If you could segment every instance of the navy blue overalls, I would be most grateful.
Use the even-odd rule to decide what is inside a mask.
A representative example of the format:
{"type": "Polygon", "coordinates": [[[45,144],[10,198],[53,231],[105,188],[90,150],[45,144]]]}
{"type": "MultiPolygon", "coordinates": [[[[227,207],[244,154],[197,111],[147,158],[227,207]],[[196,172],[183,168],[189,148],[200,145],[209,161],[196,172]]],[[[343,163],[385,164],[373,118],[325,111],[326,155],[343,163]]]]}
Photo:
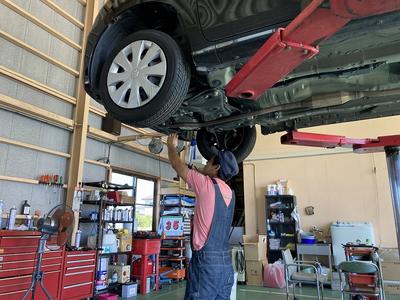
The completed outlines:
{"type": "Polygon", "coordinates": [[[234,274],[232,264],[231,256],[229,252],[229,235],[233,218],[235,203],[235,197],[233,193],[231,202],[227,207],[216,180],[212,179],[214,184],[215,194],[215,208],[211,228],[206,242],[202,249],[198,251],[193,251],[189,267],[187,286],[186,287],[185,300],[229,300],[234,280],[234,274]]]}

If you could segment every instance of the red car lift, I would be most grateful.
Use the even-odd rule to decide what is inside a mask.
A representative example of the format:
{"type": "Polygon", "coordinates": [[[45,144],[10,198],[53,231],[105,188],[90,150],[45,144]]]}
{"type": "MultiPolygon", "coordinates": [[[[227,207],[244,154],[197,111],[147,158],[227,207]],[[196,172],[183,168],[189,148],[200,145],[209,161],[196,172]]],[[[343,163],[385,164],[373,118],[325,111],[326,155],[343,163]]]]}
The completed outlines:
{"type": "Polygon", "coordinates": [[[346,25],[350,20],[391,12],[400,9],[400,0],[330,0],[329,8],[322,8],[321,4],[327,1],[321,0],[314,0],[285,28],[279,28],[265,43],[234,77],[227,85],[225,89],[227,96],[251,99],[255,100],[268,89],[273,86],[296,68],[304,61],[314,56],[319,53],[318,45],[333,35],[346,25]]]}
{"type": "Polygon", "coordinates": [[[359,139],[347,138],[343,136],[310,133],[293,131],[281,136],[281,144],[308,146],[328,148],[343,147],[352,148],[355,153],[362,153],[385,152],[386,156],[390,182],[395,220],[397,239],[400,254],[400,135],[384,136],[373,139],[359,139]]]}

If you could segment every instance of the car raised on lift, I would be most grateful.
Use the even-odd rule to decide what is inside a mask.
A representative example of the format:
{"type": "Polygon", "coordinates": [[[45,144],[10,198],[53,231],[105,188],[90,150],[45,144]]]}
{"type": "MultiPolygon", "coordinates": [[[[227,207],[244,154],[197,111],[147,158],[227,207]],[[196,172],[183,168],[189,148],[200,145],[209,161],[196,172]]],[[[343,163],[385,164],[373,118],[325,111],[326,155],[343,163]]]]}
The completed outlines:
{"type": "MultiPolygon", "coordinates": [[[[263,134],[321,125],[395,115],[400,114],[400,14],[396,12],[379,15],[352,21],[331,38],[321,44],[319,54],[304,63],[264,93],[257,101],[241,98],[227,97],[224,88],[249,59],[278,28],[287,26],[310,1],[288,0],[116,0],[106,2],[99,14],[88,37],[85,55],[85,89],[90,96],[103,105],[115,119],[140,127],[148,127],[164,133],[176,131],[186,140],[196,132],[198,149],[206,159],[213,155],[213,147],[232,150],[240,162],[248,156],[256,141],[256,124],[260,124],[263,134]]],[[[321,6],[329,10],[329,2],[325,1],[321,6]]]]}

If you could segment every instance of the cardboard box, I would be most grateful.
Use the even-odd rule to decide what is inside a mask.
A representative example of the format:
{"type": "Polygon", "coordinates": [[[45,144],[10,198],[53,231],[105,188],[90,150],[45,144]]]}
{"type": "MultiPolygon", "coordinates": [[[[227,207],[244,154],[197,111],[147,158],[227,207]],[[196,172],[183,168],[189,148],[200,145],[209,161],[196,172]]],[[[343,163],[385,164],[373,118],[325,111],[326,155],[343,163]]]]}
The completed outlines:
{"type": "Polygon", "coordinates": [[[134,197],[132,196],[128,196],[128,193],[125,191],[121,191],[119,193],[120,195],[120,199],[122,204],[134,204],[135,202],[134,197]]]}
{"type": "Polygon", "coordinates": [[[264,266],[268,264],[268,260],[246,260],[246,284],[248,285],[263,286],[263,280],[264,266]]]}
{"type": "Polygon", "coordinates": [[[400,261],[385,261],[381,263],[383,278],[386,281],[399,281],[400,279],[400,261]]]}
{"type": "Polygon", "coordinates": [[[130,281],[130,266],[128,265],[109,265],[108,270],[108,277],[110,278],[112,277],[114,273],[116,273],[118,278],[118,283],[126,283],[130,281]]]}
{"type": "Polygon", "coordinates": [[[395,295],[400,295],[400,281],[390,281],[386,282],[385,280],[384,285],[384,290],[386,294],[395,295]]]}
{"type": "Polygon", "coordinates": [[[252,260],[261,261],[266,259],[267,241],[266,235],[244,235],[243,237],[245,256],[245,260],[252,260]]]}
{"type": "Polygon", "coordinates": [[[379,251],[379,255],[382,260],[383,258],[383,261],[400,261],[399,252],[400,251],[396,248],[380,248],[379,251]]]}
{"type": "Polygon", "coordinates": [[[124,252],[133,250],[132,249],[132,235],[128,234],[130,235],[118,235],[119,243],[119,251],[124,252]]]}

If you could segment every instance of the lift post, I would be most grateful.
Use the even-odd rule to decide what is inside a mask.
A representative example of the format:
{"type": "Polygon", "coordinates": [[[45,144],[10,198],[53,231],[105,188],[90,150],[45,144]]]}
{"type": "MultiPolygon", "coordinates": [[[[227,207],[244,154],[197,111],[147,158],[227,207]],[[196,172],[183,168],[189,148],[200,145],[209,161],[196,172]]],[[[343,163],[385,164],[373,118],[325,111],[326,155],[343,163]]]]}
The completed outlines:
{"type": "Polygon", "coordinates": [[[384,136],[373,139],[360,139],[348,138],[344,136],[320,134],[293,131],[281,136],[281,144],[307,146],[327,148],[334,148],[339,147],[352,148],[354,153],[366,153],[385,152],[386,156],[392,199],[396,230],[397,240],[400,255],[400,135],[384,136]]]}

